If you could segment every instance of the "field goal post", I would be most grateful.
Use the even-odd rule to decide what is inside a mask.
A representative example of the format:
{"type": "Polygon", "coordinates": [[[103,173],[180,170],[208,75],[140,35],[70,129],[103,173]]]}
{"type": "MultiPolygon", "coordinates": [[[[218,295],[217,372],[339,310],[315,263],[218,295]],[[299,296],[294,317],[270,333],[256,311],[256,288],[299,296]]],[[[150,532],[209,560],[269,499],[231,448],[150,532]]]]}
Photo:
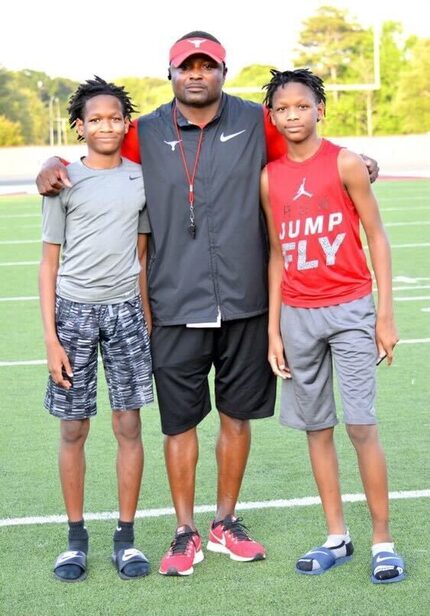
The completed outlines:
{"type": "MultiPolygon", "coordinates": [[[[379,90],[381,86],[380,63],[380,26],[375,24],[373,27],[373,73],[374,81],[371,83],[333,84],[325,84],[325,90],[334,92],[341,91],[363,91],[367,93],[366,100],[367,132],[368,137],[373,135],[372,114],[372,99],[371,95],[373,91],[379,90]]],[[[248,87],[239,87],[229,87],[225,88],[226,92],[232,94],[247,94],[262,93],[261,88],[252,86],[248,87]]]]}

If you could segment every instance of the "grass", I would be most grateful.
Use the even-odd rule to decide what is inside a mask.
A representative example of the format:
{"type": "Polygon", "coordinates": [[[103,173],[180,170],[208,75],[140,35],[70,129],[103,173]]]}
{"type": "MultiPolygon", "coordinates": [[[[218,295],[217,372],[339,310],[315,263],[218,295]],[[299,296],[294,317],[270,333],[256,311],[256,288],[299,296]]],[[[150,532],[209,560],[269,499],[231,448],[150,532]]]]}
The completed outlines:
{"type": "MultiPolygon", "coordinates": [[[[240,511],[252,533],[266,545],[269,556],[266,562],[238,564],[223,556],[205,552],[205,559],[189,579],[166,578],[157,574],[158,563],[172,537],[175,524],[174,515],[140,518],[136,522],[137,545],[150,557],[153,573],[144,580],[126,582],[119,580],[109,559],[115,520],[88,521],[90,536],[89,577],[85,583],[66,585],[55,581],[50,570],[58,553],[65,548],[65,524],[0,526],[2,561],[0,569],[0,614],[6,616],[155,615],[231,615],[272,616],[292,614],[419,616],[427,614],[430,597],[426,564],[428,538],[429,498],[392,500],[392,528],[398,550],[406,557],[408,577],[401,585],[375,586],[370,583],[370,522],[365,502],[347,503],[344,507],[356,550],[352,562],[322,576],[298,576],[294,570],[295,558],[324,538],[325,527],[319,506],[257,508],[240,511]]],[[[1,393],[0,472],[0,519],[64,514],[57,472],[58,422],[42,409],[47,370],[44,365],[5,365],[1,363],[44,359],[38,301],[0,301],[0,388],[1,393]]],[[[383,364],[378,369],[380,436],[386,452],[392,492],[428,489],[429,470],[429,414],[428,343],[399,344],[394,365],[390,368],[383,364]]],[[[380,182],[375,187],[393,247],[396,316],[402,341],[430,338],[429,247],[417,245],[429,242],[430,181],[380,182]],[[412,248],[395,248],[395,245],[414,244],[412,248]],[[416,296],[426,299],[402,300],[416,296]]],[[[241,494],[242,503],[315,496],[316,492],[308,461],[305,435],[279,426],[276,416],[253,424],[253,445],[241,494]]],[[[13,261],[39,261],[40,244],[3,244],[12,240],[38,240],[40,233],[40,199],[33,197],[4,197],[0,199],[0,299],[37,296],[37,265],[2,266],[13,261]]],[[[110,411],[102,372],[99,381],[99,415],[93,420],[87,448],[86,512],[116,511],[115,445],[110,426],[110,411]]],[[[146,461],[139,509],[170,507],[171,503],[164,467],[158,412],[155,404],[142,412],[146,461]]],[[[218,421],[214,411],[200,426],[200,457],[197,480],[196,505],[214,504],[216,475],[214,452],[218,421]]],[[[336,432],[343,493],[363,492],[353,451],[341,425],[336,432]]],[[[195,516],[204,537],[211,518],[211,512],[195,516]]]]}

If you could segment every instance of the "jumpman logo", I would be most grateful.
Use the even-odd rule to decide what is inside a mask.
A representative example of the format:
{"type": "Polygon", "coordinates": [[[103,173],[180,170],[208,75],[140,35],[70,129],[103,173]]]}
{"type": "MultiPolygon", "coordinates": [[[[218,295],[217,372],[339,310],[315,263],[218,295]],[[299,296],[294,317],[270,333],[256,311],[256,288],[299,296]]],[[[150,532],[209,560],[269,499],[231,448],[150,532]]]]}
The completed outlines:
{"type": "Polygon", "coordinates": [[[180,141],[165,141],[163,142],[171,147],[171,151],[174,152],[175,150],[176,145],[180,143],[180,141]]]}
{"type": "Polygon", "coordinates": [[[305,190],[305,187],[306,177],[304,177],[300,186],[296,194],[293,198],[293,202],[294,201],[298,199],[302,196],[306,196],[310,198],[312,198],[313,194],[305,190]]]}

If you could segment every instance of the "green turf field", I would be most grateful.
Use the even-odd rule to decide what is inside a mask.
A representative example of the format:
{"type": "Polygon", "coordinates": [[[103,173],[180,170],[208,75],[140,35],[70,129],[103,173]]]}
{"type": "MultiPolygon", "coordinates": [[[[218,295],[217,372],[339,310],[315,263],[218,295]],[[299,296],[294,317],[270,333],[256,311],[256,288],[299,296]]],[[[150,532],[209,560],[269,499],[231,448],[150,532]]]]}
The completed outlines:
{"type": "MultiPolygon", "coordinates": [[[[268,559],[264,562],[237,564],[223,555],[208,553],[190,578],[166,578],[157,573],[159,561],[170,542],[175,525],[174,515],[161,509],[172,507],[163,462],[162,441],[156,404],[143,412],[146,466],[139,508],[142,516],[136,522],[136,543],[151,560],[153,574],[144,580],[121,582],[110,562],[111,541],[116,519],[88,519],[90,536],[89,575],[85,583],[66,585],[54,580],[51,571],[56,555],[65,548],[66,526],[46,518],[64,513],[57,474],[58,421],[48,416],[42,404],[46,380],[42,334],[37,297],[37,275],[40,252],[40,199],[32,196],[0,197],[0,406],[1,420],[0,443],[0,614],[6,616],[215,615],[379,615],[418,616],[427,614],[430,597],[428,568],[430,496],[429,363],[430,323],[430,181],[380,181],[375,188],[393,248],[395,310],[401,339],[393,366],[380,365],[378,410],[381,438],[387,454],[391,492],[404,492],[405,498],[392,499],[392,528],[398,550],[405,556],[408,576],[402,584],[375,586],[370,583],[370,524],[365,502],[348,502],[344,507],[356,550],[352,562],[321,576],[299,576],[293,571],[296,558],[325,538],[324,524],[319,505],[292,506],[291,499],[303,499],[316,495],[308,461],[305,435],[279,426],[277,417],[253,424],[253,445],[240,499],[250,510],[238,508],[251,532],[268,547],[268,559]]],[[[98,417],[93,421],[87,447],[86,512],[96,514],[116,511],[115,443],[111,433],[108,400],[101,372],[98,417]]],[[[215,498],[215,466],[214,451],[217,428],[216,412],[211,414],[200,427],[200,457],[197,480],[196,504],[203,511],[196,516],[200,531],[205,538],[215,498]]],[[[355,457],[341,425],[337,435],[343,494],[362,494],[355,457]]]]}

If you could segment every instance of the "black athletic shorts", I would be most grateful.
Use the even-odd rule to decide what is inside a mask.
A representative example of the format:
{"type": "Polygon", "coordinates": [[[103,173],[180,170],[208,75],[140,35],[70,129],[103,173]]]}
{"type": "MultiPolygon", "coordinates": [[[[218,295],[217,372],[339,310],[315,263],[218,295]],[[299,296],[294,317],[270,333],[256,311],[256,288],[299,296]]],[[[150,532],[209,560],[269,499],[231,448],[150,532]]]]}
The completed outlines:
{"type": "Polygon", "coordinates": [[[153,326],[151,340],[152,360],[163,434],[171,435],[182,433],[196,426],[211,410],[208,376],[213,365],[215,372],[215,400],[217,409],[228,416],[239,419],[255,419],[273,416],[274,412],[276,381],[267,359],[268,334],[267,329],[267,314],[250,318],[223,322],[220,328],[188,328],[184,325],[174,326],[153,326]]]}

